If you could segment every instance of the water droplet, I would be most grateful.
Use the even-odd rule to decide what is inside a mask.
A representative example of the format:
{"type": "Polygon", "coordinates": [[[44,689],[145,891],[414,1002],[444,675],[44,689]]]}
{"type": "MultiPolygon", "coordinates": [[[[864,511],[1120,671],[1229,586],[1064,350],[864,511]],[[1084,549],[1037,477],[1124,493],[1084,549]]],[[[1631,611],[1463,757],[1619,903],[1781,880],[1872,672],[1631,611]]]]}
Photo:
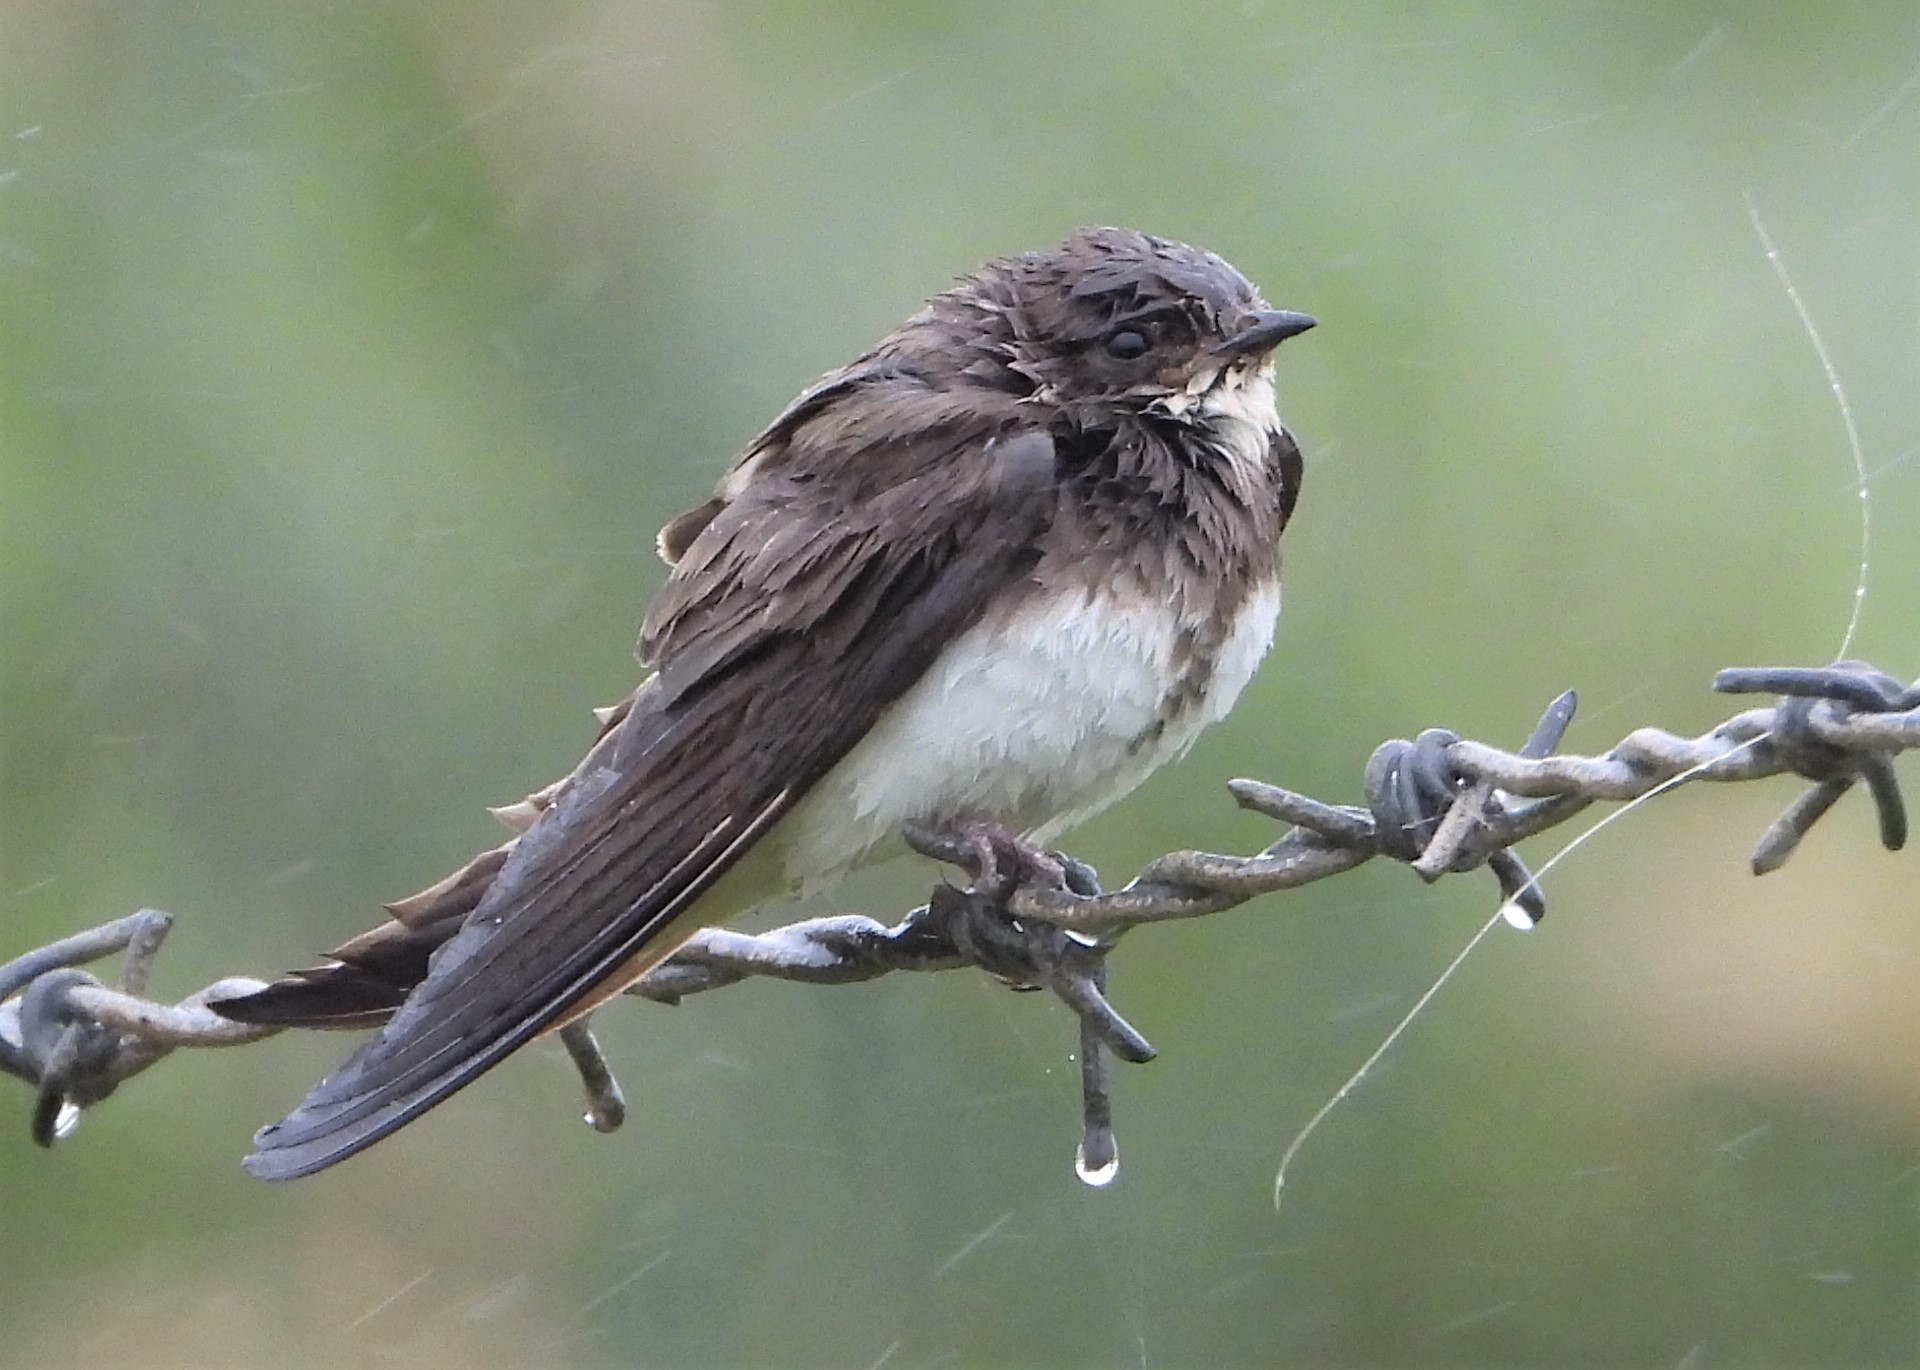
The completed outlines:
{"type": "Polygon", "coordinates": [[[1530,931],[1536,927],[1536,921],[1529,912],[1516,901],[1509,901],[1500,908],[1501,916],[1509,926],[1522,931],[1530,931]]]}
{"type": "Polygon", "coordinates": [[[1076,1148],[1075,1161],[1075,1173],[1081,1181],[1091,1187],[1099,1188],[1108,1186],[1117,1176],[1119,1161],[1116,1147],[1103,1163],[1095,1165],[1089,1163],[1083,1145],[1076,1148]]]}
{"type": "Polygon", "coordinates": [[[63,1140],[71,1135],[77,1127],[83,1110],[70,1101],[64,1101],[56,1116],[53,1131],[54,1139],[63,1140]]]}

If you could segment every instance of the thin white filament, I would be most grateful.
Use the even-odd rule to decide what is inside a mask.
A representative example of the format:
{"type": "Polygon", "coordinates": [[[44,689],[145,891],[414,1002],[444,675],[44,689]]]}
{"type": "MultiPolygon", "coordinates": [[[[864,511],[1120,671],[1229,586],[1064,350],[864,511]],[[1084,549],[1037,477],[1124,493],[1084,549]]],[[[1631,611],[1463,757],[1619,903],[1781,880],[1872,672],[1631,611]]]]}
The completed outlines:
{"type": "Polygon", "coordinates": [[[1863,446],[1847,394],[1827,346],[1760,215],[1750,192],[1742,191],[1747,212],[1770,265],[1800,321],[1824,373],[1840,415],[1854,469],[1859,510],[1859,567],[1850,615],[1835,660],[1847,658],[1856,639],[1867,593],[1871,543],[1870,496],[1863,446]]]}
{"type": "Polygon", "coordinates": [[[1283,1153],[1276,1171],[1273,1190],[1273,1200],[1276,1210],[1280,1209],[1288,1171],[1294,1159],[1321,1124],[1358,1086],[1441,990],[1479,944],[1500,922],[1504,913],[1504,905],[1474,935],[1401,1019],[1379,1045],[1327,1101],[1321,1106],[1295,1135],[1283,1153]]]}

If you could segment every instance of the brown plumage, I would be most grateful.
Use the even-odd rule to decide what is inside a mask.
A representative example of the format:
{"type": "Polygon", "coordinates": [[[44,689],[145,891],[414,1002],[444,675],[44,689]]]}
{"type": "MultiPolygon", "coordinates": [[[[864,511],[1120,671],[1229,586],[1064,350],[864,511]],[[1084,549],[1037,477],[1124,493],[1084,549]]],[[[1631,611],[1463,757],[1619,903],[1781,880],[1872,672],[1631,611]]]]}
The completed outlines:
{"type": "Polygon", "coordinates": [[[1268,309],[1238,272],[1210,253],[1124,230],[1082,230],[1056,250],[994,261],[940,296],[865,355],[807,390],[746,449],[709,502],[666,525],[658,544],[674,570],[645,617],[639,656],[655,669],[570,776],[503,813],[522,835],[391,910],[395,919],[336,950],[328,965],[216,1007],[241,1021],[382,1028],[281,1123],[260,1132],[250,1170],[288,1179],[330,1165],[398,1128],[530,1039],[624,988],[700,925],[761,904],[883,851],[901,822],[992,818],[1038,834],[1101,806],[1184,746],[1231,702],[1270,637],[1278,539],[1299,490],[1300,454],[1273,416],[1269,351],[1313,321],[1268,309]]]}

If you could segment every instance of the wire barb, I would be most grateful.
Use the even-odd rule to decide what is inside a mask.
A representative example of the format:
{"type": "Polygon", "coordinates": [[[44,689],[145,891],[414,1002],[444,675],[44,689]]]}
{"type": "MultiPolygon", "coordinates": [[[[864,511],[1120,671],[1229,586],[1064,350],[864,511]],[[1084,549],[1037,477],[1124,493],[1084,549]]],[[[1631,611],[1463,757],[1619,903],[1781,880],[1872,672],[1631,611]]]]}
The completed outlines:
{"type": "Polygon", "coordinates": [[[1850,720],[1861,715],[1899,715],[1920,707],[1920,686],[1910,688],[1861,661],[1842,661],[1823,669],[1732,669],[1718,673],[1713,686],[1722,693],[1775,693],[1781,695],[1770,732],[1773,752],[1783,766],[1813,783],[1763,834],[1750,858],[1755,875],[1767,874],[1784,865],[1808,831],[1859,781],[1865,781],[1876,808],[1882,845],[1892,852],[1904,848],[1908,828],[1905,805],[1892,764],[1895,747],[1856,743],[1845,731],[1850,720]]]}
{"type": "Polygon", "coordinates": [[[583,1120],[597,1132],[605,1134],[615,1132],[624,1124],[626,1113],[624,1094],[589,1026],[587,1018],[580,1018],[560,1029],[558,1035],[582,1081],[589,1105],[583,1120]]]}
{"type": "Polygon", "coordinates": [[[171,1008],[143,998],[153,962],[174,920],[159,910],[143,909],[125,918],[53,943],[0,966],[0,1070],[23,1080],[37,1090],[30,1130],[34,1142],[46,1148],[71,1131],[82,1110],[109,1097],[122,1081],[150,1067],[179,1045],[230,1045],[267,1035],[220,1018],[205,1007],[208,997],[259,987],[263,982],[226,979],[171,1008]],[[79,966],[125,953],[116,986],[110,988],[79,966]]]}

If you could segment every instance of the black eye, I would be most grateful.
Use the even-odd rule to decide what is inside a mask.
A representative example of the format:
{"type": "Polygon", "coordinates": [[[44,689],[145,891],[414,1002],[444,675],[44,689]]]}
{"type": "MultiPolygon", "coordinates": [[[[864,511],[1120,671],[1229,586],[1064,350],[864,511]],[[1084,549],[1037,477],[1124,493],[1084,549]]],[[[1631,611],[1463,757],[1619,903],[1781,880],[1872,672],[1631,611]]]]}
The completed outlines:
{"type": "Polygon", "coordinates": [[[1147,336],[1137,329],[1127,328],[1117,330],[1106,337],[1104,345],[1109,355],[1119,360],[1131,360],[1139,358],[1148,352],[1151,344],[1147,336]]]}

